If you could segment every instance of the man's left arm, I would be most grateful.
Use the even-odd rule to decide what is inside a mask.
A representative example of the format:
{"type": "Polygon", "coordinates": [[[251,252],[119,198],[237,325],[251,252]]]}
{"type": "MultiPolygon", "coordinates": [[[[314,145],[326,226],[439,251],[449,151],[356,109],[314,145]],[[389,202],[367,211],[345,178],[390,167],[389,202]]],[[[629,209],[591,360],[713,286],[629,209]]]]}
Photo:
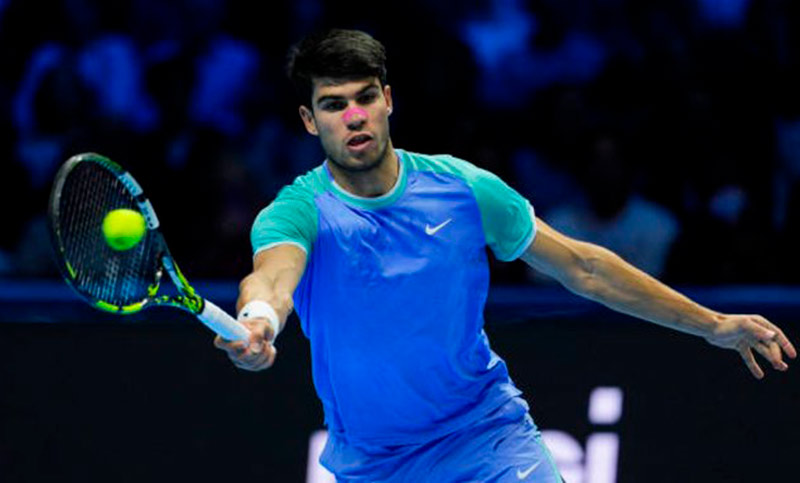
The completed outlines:
{"type": "Polygon", "coordinates": [[[609,250],[593,244],[574,240],[556,231],[537,218],[536,222],[537,230],[536,236],[521,258],[533,268],[553,277],[572,292],[600,303],[612,309],[670,328],[705,338],[710,344],[738,351],[750,371],[757,379],[765,377],[753,354],[753,349],[768,360],[776,370],[786,371],[789,367],[782,359],[782,352],[792,359],[797,356],[795,348],[778,327],[760,315],[735,315],[716,312],[693,301],[631,265],[609,250]]]}

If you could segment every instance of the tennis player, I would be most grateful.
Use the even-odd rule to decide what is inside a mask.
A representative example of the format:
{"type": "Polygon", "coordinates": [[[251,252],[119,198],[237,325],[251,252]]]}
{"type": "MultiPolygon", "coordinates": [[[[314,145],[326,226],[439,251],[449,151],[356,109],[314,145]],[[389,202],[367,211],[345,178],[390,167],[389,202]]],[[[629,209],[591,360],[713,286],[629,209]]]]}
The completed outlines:
{"type": "MultiPolygon", "coordinates": [[[[621,312],[706,339],[712,345],[737,350],[756,379],[765,375],[753,355],[758,352],[778,371],[788,369],[781,352],[794,359],[797,352],[779,328],[761,316],[720,314],[692,301],[630,265],[606,249],[561,235],[535,216],[531,204],[498,177],[450,155],[424,155],[393,147],[388,122],[393,109],[392,90],[387,83],[384,46],[360,31],[334,30],[305,38],[290,51],[288,74],[303,97],[298,111],[307,131],[320,139],[326,161],[281,190],[276,199],[258,215],[251,230],[255,270],[240,283],[239,317],[253,332],[249,345],[216,339],[215,343],[241,369],[257,371],[271,367],[277,355],[273,342],[292,310],[297,310],[304,334],[310,339],[314,384],[323,406],[330,437],[319,461],[342,481],[448,482],[460,481],[553,482],[562,481],[521,394],[510,379],[505,362],[491,350],[484,328],[483,311],[489,284],[486,246],[502,262],[520,259],[562,283],[567,289],[621,312]]],[[[448,123],[447,112],[435,111],[430,112],[448,123]]]]}

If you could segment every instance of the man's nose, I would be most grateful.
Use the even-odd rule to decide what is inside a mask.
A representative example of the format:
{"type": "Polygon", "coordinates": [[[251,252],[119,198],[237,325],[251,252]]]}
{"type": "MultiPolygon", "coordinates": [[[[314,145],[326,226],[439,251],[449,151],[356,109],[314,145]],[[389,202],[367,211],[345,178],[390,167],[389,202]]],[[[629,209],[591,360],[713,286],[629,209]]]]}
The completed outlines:
{"type": "Polygon", "coordinates": [[[342,120],[351,128],[359,126],[368,120],[368,113],[362,108],[358,107],[352,107],[347,109],[342,116],[342,120]]]}

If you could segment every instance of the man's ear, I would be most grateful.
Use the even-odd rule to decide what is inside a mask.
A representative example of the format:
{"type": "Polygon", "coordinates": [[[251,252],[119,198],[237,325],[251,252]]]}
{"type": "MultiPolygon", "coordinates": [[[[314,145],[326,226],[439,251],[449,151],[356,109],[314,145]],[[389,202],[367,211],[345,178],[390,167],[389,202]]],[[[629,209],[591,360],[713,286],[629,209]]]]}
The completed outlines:
{"type": "Polygon", "coordinates": [[[299,108],[299,114],[303,122],[307,132],[317,137],[319,133],[316,126],[316,122],[312,111],[307,107],[302,104],[299,108]]]}
{"type": "Polygon", "coordinates": [[[393,101],[392,97],[391,86],[387,84],[383,89],[383,93],[386,100],[387,106],[387,112],[390,116],[393,110],[393,101]]]}

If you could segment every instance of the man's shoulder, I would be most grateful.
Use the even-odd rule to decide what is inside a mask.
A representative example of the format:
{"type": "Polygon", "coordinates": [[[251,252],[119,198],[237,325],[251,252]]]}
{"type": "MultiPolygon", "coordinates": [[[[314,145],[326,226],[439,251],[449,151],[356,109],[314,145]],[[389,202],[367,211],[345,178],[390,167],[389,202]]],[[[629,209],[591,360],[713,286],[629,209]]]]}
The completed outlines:
{"type": "Polygon", "coordinates": [[[294,178],[293,182],[286,185],[278,192],[278,197],[287,196],[299,196],[312,198],[317,194],[325,190],[324,176],[326,176],[324,165],[322,164],[294,178]]]}
{"type": "Polygon", "coordinates": [[[402,150],[396,150],[404,156],[412,171],[432,172],[439,174],[447,174],[466,179],[470,179],[477,175],[483,170],[470,162],[450,154],[426,154],[413,152],[402,150]]]}

